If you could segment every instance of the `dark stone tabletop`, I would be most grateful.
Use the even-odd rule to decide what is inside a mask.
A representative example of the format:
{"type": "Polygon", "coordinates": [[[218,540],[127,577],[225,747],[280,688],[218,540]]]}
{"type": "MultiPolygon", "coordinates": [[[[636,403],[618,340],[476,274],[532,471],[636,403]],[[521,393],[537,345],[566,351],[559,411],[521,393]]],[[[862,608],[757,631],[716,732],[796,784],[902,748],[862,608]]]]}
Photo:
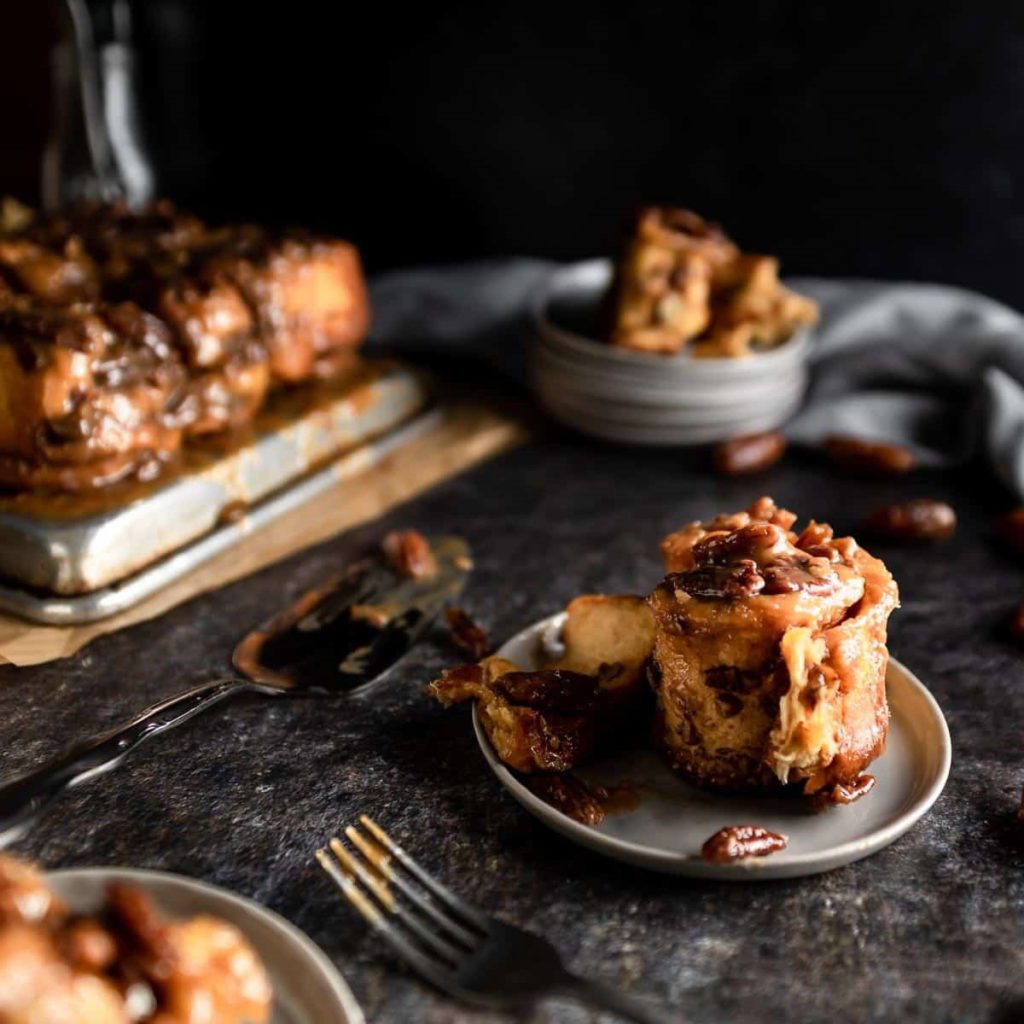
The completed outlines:
{"type": "Polygon", "coordinates": [[[954,540],[931,548],[873,545],[900,581],[903,605],[891,622],[891,650],[929,685],[948,718],[954,745],[952,776],[934,810],[901,840],[867,860],[819,877],[752,884],[694,882],[626,867],[569,844],[533,819],[502,790],[481,759],[465,707],[446,712],[422,695],[422,686],[453,657],[440,634],[414,651],[387,686],[363,701],[264,702],[253,699],[225,706],[146,746],[114,774],[92,780],[61,799],[17,850],[49,866],[124,865],[169,870],[207,879],[264,903],[303,927],[341,967],[372,1021],[590,1021],[595,1014],[554,1003],[519,1018],[480,1013],[440,997],[406,974],[342,901],[312,860],[316,846],[367,811],[468,899],[552,937],[575,968],[674,1005],[690,1022],[1024,1021],[1024,828],[1015,821],[1024,778],[1024,653],[1001,638],[998,626],[1024,595],[1024,568],[994,542],[990,525],[1011,499],[978,472],[922,473],[882,484],[842,479],[808,457],[795,455],[759,478],[716,480],[695,455],[604,447],[550,430],[539,439],[451,481],[388,516],[152,621],[101,639],[69,659],[35,669],[0,669],[0,747],[4,772],[20,770],[166,694],[224,671],[238,635],[397,525],[464,534],[474,546],[477,567],[464,603],[499,640],[585,591],[646,591],[659,576],[658,539],[685,520],[743,507],[764,492],[796,511],[853,532],[869,506],[891,499],[924,496],[950,499],[962,523],[954,540]]]}

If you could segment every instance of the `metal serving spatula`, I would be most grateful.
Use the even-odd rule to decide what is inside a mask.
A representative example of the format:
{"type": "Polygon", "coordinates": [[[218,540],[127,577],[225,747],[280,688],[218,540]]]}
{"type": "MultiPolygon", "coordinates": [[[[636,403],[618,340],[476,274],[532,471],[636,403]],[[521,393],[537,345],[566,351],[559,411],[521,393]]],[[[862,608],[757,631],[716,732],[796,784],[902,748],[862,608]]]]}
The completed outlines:
{"type": "Polygon", "coordinates": [[[468,545],[461,538],[447,537],[430,542],[436,571],[418,580],[401,577],[380,558],[370,558],[349,567],[345,572],[306,594],[240,641],[231,659],[239,675],[215,679],[147,707],[125,725],[85,741],[37,769],[0,786],[0,848],[21,837],[58,793],[115,767],[139,744],[184,722],[225,699],[242,693],[276,697],[319,695],[355,696],[377,681],[415,644],[446,604],[457,598],[472,567],[468,545]]]}

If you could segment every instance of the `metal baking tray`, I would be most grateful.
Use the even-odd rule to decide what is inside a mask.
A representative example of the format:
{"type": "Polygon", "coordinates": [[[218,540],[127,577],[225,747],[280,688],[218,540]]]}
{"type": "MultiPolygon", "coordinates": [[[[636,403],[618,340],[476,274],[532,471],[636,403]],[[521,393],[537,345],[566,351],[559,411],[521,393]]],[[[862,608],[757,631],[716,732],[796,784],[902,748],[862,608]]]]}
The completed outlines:
{"type": "Polygon", "coordinates": [[[211,442],[190,450],[182,465],[166,478],[147,484],[130,484],[83,496],[20,495],[0,500],[0,608],[48,625],[91,622],[125,610],[330,486],[364,470],[432,422],[427,387],[420,375],[396,363],[363,363],[343,384],[323,385],[275,395],[245,436],[211,442]]]}

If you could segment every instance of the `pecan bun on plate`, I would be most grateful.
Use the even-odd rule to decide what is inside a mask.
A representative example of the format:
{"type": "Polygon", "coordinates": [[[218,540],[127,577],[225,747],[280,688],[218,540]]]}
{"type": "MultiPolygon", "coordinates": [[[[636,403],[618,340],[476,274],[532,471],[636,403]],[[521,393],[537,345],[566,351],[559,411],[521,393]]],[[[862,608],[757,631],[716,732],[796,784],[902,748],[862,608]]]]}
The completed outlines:
{"type": "Polygon", "coordinates": [[[792,529],[796,517],[763,497],[745,512],[691,524],[666,538],[661,546],[669,574],[649,598],[657,624],[652,661],[662,742],[675,769],[699,783],[732,788],[769,788],[799,781],[807,794],[832,786],[852,784],[884,747],[889,717],[885,691],[887,619],[899,601],[896,584],[885,566],[849,537],[836,538],[828,525],[811,521],[798,536],[792,529]]]}
{"type": "Polygon", "coordinates": [[[562,629],[563,653],[527,671],[498,656],[447,671],[426,691],[446,705],[474,699],[480,723],[499,759],[519,773],[566,773],[622,740],[650,735],[649,723],[672,768],[699,786],[770,791],[793,785],[822,805],[853,802],[872,788],[863,771],[884,749],[889,720],[885,684],[887,619],[898,603],[898,589],[886,567],[849,537],[835,537],[830,526],[811,520],[799,534],[792,530],[796,517],[763,497],[746,511],[684,526],[661,542],[668,574],[649,597],[590,595],[570,602],[562,629]]]}

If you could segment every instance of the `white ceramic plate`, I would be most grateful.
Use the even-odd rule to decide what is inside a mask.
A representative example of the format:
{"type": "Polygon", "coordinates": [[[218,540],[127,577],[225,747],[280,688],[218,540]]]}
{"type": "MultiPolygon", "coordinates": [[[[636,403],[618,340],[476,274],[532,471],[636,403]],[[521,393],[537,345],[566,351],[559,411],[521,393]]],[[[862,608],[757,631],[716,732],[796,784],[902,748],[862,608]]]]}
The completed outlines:
{"type": "MultiPolygon", "coordinates": [[[[600,826],[592,829],[569,818],[531,793],[496,757],[474,712],[474,728],[484,756],[499,780],[521,805],[562,835],[607,856],[653,870],[691,876],[738,880],[787,878],[822,873],[867,856],[887,846],[913,826],[935,802],[945,785],[951,762],[951,740],[941,709],[921,682],[902,665],[890,659],[887,686],[892,717],[886,751],[869,769],[878,781],[873,791],[856,803],[816,814],[799,799],[726,794],[698,789],[675,775],[656,752],[640,750],[619,753],[578,772],[582,778],[609,785],[628,779],[637,786],[642,798],[633,810],[608,815],[600,826]],[[788,836],[789,846],[777,854],[725,864],[710,864],[699,856],[702,843],[720,828],[741,824],[756,824],[788,836]]],[[[527,669],[539,663],[542,635],[560,627],[560,614],[536,623],[508,641],[497,654],[527,669]]]]}
{"type": "Polygon", "coordinates": [[[202,913],[215,915],[235,925],[247,937],[268,970],[275,996],[270,1024],[365,1024],[365,1018],[350,989],[326,955],[300,931],[277,914],[253,902],[206,883],[170,873],[120,868],[88,868],[51,872],[47,880],[56,894],[74,911],[88,913],[101,904],[108,884],[122,882],[146,891],[165,915],[179,919],[202,913]]]}

